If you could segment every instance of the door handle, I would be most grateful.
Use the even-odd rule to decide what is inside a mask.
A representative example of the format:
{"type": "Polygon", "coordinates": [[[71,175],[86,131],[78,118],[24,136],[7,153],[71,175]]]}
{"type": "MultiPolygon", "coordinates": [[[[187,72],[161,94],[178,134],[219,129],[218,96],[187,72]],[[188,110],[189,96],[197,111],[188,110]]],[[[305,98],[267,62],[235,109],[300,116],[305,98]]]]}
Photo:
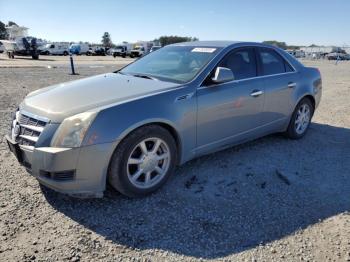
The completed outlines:
{"type": "Polygon", "coordinates": [[[250,95],[250,96],[255,97],[257,97],[263,94],[264,92],[260,90],[253,90],[251,94],[250,95]]]}
{"type": "Polygon", "coordinates": [[[296,87],[296,83],[294,82],[289,82],[287,86],[289,87],[287,88],[292,88],[296,87]]]}

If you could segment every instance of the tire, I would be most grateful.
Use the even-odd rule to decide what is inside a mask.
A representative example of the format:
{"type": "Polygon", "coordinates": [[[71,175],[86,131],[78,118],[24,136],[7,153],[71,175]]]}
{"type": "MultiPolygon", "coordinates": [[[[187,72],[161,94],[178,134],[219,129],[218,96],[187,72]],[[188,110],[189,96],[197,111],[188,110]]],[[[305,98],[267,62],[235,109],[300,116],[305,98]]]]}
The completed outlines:
{"type": "Polygon", "coordinates": [[[67,56],[68,54],[67,50],[66,52],[65,50],[63,53],[64,56],[67,56]]]}
{"type": "Polygon", "coordinates": [[[307,132],[309,128],[314,111],[314,107],[310,99],[308,98],[303,98],[296,106],[291,118],[289,125],[285,134],[288,138],[295,139],[299,139],[303,137],[307,132]],[[303,122],[302,126],[298,126],[300,125],[296,123],[298,117],[299,117],[303,110],[303,108],[305,108],[309,110],[307,114],[300,118],[300,122],[298,123],[303,122]],[[305,116],[308,115],[308,117],[305,116]]]}
{"type": "Polygon", "coordinates": [[[159,126],[153,125],[142,127],[134,131],[125,138],[118,146],[111,159],[108,172],[108,180],[112,187],[121,193],[129,197],[141,197],[152,193],[159,189],[164,184],[174,171],[177,161],[177,150],[175,141],[171,134],[165,129],[159,126]],[[155,153],[151,152],[156,144],[158,140],[159,144],[155,153]],[[145,147],[140,147],[143,141],[145,147]],[[135,163],[131,160],[138,161],[141,163],[135,163]],[[145,149],[148,154],[145,154],[145,149]],[[170,157],[166,158],[167,154],[170,157]],[[156,171],[156,169],[163,172],[156,171]]]}

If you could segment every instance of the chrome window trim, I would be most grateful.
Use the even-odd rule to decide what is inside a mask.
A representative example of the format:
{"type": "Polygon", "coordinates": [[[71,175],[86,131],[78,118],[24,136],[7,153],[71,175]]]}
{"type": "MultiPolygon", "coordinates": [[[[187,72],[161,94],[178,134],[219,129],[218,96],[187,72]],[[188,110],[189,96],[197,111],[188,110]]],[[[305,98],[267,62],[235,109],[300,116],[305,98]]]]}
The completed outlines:
{"type": "Polygon", "coordinates": [[[237,80],[233,80],[231,81],[218,84],[211,85],[207,86],[201,86],[197,88],[197,90],[201,90],[203,89],[215,87],[220,86],[226,84],[231,84],[238,83],[255,79],[268,78],[266,77],[277,76],[290,74],[294,74],[298,72],[295,71],[293,72],[288,72],[276,74],[269,75],[259,76],[248,78],[237,80]]]}
{"type": "MultiPolygon", "coordinates": [[[[282,73],[265,75],[257,76],[249,78],[234,80],[228,82],[206,86],[202,86],[202,85],[207,77],[209,76],[212,71],[208,73],[204,80],[201,83],[197,88],[197,90],[207,89],[205,88],[220,86],[224,84],[235,83],[237,83],[254,79],[264,78],[274,76],[275,76],[298,73],[299,72],[295,67],[295,66],[291,64],[287,58],[277,50],[271,47],[261,46],[252,46],[249,45],[245,46],[241,46],[235,47],[228,51],[226,53],[223,57],[224,57],[235,50],[235,49],[246,48],[253,48],[257,49],[256,52],[259,52],[258,48],[262,48],[269,49],[276,52],[277,54],[281,56],[284,61],[288,63],[294,71],[290,72],[286,72],[282,73]]],[[[218,64],[219,64],[221,60],[217,63],[218,64]]]]}

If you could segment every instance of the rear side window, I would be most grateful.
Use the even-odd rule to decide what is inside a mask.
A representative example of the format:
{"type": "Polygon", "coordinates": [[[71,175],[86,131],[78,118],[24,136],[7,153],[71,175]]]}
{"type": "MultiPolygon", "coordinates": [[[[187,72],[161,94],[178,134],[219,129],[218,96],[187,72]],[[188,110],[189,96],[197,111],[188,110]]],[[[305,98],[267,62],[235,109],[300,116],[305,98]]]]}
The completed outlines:
{"type": "Polygon", "coordinates": [[[260,49],[259,52],[260,57],[262,65],[262,71],[263,75],[270,75],[283,73],[288,72],[292,72],[294,71],[292,67],[275,51],[270,49],[260,49]]]}
{"type": "Polygon", "coordinates": [[[254,50],[253,48],[244,48],[230,53],[225,57],[223,59],[219,64],[218,66],[221,67],[225,67],[231,69],[234,75],[234,79],[237,80],[249,78],[257,76],[256,62],[254,50]]]}

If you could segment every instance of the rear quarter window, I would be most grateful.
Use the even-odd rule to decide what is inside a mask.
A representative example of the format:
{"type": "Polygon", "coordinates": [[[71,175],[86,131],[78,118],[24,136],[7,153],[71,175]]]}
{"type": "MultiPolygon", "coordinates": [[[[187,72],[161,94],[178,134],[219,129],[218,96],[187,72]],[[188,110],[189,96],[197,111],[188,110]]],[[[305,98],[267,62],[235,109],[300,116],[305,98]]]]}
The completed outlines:
{"type": "Polygon", "coordinates": [[[271,49],[264,48],[260,48],[262,49],[259,49],[259,54],[261,62],[262,70],[263,75],[271,75],[289,72],[293,72],[294,70],[288,62],[279,54],[275,51],[271,49]]]}

